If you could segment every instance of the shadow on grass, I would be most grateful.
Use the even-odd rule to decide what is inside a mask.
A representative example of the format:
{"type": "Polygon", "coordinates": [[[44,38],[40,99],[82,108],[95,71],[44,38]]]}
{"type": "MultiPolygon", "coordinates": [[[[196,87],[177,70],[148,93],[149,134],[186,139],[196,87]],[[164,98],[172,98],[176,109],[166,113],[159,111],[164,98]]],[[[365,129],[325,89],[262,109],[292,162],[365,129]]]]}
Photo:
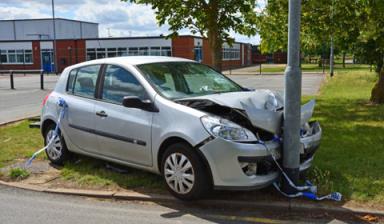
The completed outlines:
{"type": "Polygon", "coordinates": [[[118,187],[129,190],[139,190],[147,192],[161,192],[165,191],[161,177],[155,174],[115,164],[108,163],[104,161],[83,156],[75,155],[73,159],[65,164],[61,169],[61,175],[64,180],[69,181],[80,187],[87,188],[92,188],[96,189],[101,188],[105,188],[109,189],[118,187]],[[119,173],[115,170],[121,171],[119,173]]]}
{"type": "Polygon", "coordinates": [[[331,99],[322,99],[318,100],[318,109],[315,113],[316,119],[320,120],[323,130],[323,134],[321,146],[316,155],[315,164],[316,168],[311,171],[310,175],[320,187],[320,189],[328,191],[339,191],[344,195],[346,199],[352,199],[366,201],[384,202],[384,165],[383,161],[384,157],[384,149],[383,145],[384,139],[384,106],[370,105],[366,101],[358,100],[348,100],[341,98],[335,98],[331,99]]]}

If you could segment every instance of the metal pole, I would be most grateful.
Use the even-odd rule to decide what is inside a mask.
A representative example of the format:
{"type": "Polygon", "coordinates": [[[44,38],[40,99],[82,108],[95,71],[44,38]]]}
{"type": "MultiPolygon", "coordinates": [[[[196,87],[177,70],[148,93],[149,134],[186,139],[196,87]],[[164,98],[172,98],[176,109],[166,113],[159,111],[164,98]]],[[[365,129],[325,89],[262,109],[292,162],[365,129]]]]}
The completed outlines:
{"type": "Polygon", "coordinates": [[[330,77],[333,77],[334,73],[334,48],[333,31],[333,25],[334,9],[334,0],[332,0],[331,11],[331,36],[330,53],[330,77]]]}
{"type": "Polygon", "coordinates": [[[40,89],[43,90],[44,88],[44,70],[40,70],[40,89]]]}
{"type": "Polygon", "coordinates": [[[334,73],[334,45],[333,36],[331,36],[331,40],[330,55],[330,77],[333,77],[334,73]]]}
{"type": "Polygon", "coordinates": [[[11,89],[15,89],[14,86],[14,79],[13,72],[11,69],[10,74],[10,83],[11,89]]]}
{"type": "Polygon", "coordinates": [[[259,71],[260,76],[262,73],[262,62],[260,62],[259,71]]]}
{"type": "MultiPolygon", "coordinates": [[[[283,168],[292,181],[297,184],[299,177],[300,153],[300,125],[301,93],[301,79],[300,56],[300,28],[301,6],[301,0],[289,0],[289,17],[288,40],[288,61],[285,73],[285,90],[284,121],[283,152],[283,168]]],[[[287,193],[293,193],[297,191],[289,186],[286,180],[283,184],[283,191],[287,193]]]]}
{"type": "Polygon", "coordinates": [[[57,62],[57,57],[56,40],[56,32],[55,17],[54,0],[50,1],[52,2],[52,15],[53,31],[53,49],[54,65],[54,71],[57,75],[57,65],[58,67],[57,62]]]}

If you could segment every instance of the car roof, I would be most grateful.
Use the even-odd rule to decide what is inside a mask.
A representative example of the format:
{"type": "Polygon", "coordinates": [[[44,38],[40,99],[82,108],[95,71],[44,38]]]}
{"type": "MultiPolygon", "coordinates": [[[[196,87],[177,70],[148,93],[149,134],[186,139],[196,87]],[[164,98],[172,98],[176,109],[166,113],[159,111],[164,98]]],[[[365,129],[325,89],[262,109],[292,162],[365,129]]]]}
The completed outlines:
{"type": "Polygon", "coordinates": [[[160,56],[122,56],[124,57],[119,57],[107,58],[92,60],[77,64],[72,67],[76,67],[83,66],[87,65],[109,63],[118,64],[131,65],[135,65],[152,63],[167,62],[197,62],[195,61],[183,58],[174,57],[160,56]]]}

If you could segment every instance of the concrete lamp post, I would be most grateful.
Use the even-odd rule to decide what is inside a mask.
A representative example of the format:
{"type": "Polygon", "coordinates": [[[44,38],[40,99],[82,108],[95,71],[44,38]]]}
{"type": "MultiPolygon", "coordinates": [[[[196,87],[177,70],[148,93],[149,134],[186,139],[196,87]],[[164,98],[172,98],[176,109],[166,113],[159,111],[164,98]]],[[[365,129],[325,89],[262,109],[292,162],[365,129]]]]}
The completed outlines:
{"type": "MultiPolygon", "coordinates": [[[[294,183],[297,184],[299,177],[300,153],[300,148],[301,144],[300,139],[301,88],[301,80],[300,55],[300,28],[301,6],[301,0],[289,0],[289,11],[288,44],[288,61],[285,73],[285,93],[284,118],[283,155],[283,169],[294,183]]],[[[289,193],[293,193],[297,191],[289,185],[285,179],[282,187],[284,192],[289,193]]]]}

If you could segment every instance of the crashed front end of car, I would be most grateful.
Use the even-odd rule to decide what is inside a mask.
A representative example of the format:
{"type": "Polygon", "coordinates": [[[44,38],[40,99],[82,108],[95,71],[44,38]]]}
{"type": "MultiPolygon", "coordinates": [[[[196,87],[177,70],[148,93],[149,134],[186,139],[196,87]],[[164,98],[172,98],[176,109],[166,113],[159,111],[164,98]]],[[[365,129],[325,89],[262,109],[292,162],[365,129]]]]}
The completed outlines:
{"type": "MultiPolygon", "coordinates": [[[[253,91],[216,94],[179,100],[178,103],[206,112],[208,114],[201,118],[202,125],[212,137],[199,146],[201,151],[209,163],[211,170],[215,188],[220,189],[255,189],[262,188],[271,184],[279,177],[279,172],[270,152],[281,162],[282,154],[282,142],[275,140],[281,138],[283,130],[283,98],[277,93],[267,90],[257,90],[253,91]]],[[[319,146],[322,132],[319,123],[315,121],[310,121],[316,101],[312,100],[301,107],[301,125],[300,172],[305,171],[311,166],[315,152],[319,146]]]]}

